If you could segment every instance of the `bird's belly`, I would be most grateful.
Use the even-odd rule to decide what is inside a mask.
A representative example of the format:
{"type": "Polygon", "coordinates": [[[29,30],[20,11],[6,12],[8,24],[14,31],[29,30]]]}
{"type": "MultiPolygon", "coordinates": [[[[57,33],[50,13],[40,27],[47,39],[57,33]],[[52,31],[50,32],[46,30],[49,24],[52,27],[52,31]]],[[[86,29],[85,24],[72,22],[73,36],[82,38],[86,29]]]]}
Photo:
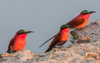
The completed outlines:
{"type": "Polygon", "coordinates": [[[15,44],[14,45],[12,49],[12,51],[21,50],[23,50],[25,46],[26,42],[22,42],[24,41],[20,42],[15,44]]]}
{"type": "Polygon", "coordinates": [[[75,28],[80,29],[84,28],[87,24],[88,22],[89,21],[85,21],[84,23],[75,27],[75,28]]]}
{"type": "Polygon", "coordinates": [[[21,43],[19,46],[19,49],[17,50],[23,50],[25,46],[25,43],[21,43]]]}
{"type": "Polygon", "coordinates": [[[67,41],[69,37],[69,36],[68,32],[66,35],[66,33],[62,35],[61,41],[67,41]]]}

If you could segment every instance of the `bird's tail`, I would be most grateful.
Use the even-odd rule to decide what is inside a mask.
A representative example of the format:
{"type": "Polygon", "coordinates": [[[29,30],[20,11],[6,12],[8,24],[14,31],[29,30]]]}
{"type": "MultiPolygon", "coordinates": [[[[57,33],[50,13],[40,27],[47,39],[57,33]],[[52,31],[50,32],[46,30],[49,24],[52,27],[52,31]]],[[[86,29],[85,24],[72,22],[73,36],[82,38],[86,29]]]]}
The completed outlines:
{"type": "Polygon", "coordinates": [[[49,39],[40,46],[39,49],[41,47],[50,40],[56,36],[55,34],[54,36],[49,39]]]}

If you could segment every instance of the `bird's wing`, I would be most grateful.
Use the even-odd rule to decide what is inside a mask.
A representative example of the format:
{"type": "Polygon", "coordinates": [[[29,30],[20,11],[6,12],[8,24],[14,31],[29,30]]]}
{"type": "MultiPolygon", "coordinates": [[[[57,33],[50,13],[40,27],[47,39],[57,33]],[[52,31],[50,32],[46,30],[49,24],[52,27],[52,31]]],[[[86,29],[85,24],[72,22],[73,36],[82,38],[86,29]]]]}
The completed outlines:
{"type": "Polygon", "coordinates": [[[51,43],[49,47],[46,51],[47,52],[51,50],[61,39],[62,38],[62,34],[57,34],[51,43]]]}
{"type": "Polygon", "coordinates": [[[75,26],[73,27],[78,26],[84,23],[85,21],[85,19],[80,17],[76,17],[78,18],[75,18],[66,24],[70,25],[74,25],[75,26]]]}
{"type": "Polygon", "coordinates": [[[13,37],[10,41],[7,52],[9,52],[10,51],[10,47],[14,45],[15,39],[13,37]]]}

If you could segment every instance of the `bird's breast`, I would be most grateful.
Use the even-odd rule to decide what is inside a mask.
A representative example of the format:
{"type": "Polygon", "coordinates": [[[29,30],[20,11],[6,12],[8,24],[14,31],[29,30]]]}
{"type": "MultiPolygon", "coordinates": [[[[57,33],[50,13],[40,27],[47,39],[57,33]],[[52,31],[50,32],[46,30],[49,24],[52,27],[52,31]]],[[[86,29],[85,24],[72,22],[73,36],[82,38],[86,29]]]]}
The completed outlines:
{"type": "Polygon", "coordinates": [[[16,42],[16,45],[23,46],[25,46],[26,42],[26,36],[22,35],[18,36],[15,42],[16,42]]]}
{"type": "Polygon", "coordinates": [[[88,15],[84,15],[80,17],[84,19],[84,22],[81,24],[75,27],[78,29],[84,28],[88,23],[90,15],[91,14],[86,14],[88,15]]]}
{"type": "Polygon", "coordinates": [[[88,23],[89,19],[85,19],[85,21],[80,25],[76,26],[77,29],[80,29],[85,27],[88,23]]]}
{"type": "Polygon", "coordinates": [[[64,41],[68,40],[69,36],[69,32],[63,32],[62,35],[62,39],[60,40],[64,41]]]}

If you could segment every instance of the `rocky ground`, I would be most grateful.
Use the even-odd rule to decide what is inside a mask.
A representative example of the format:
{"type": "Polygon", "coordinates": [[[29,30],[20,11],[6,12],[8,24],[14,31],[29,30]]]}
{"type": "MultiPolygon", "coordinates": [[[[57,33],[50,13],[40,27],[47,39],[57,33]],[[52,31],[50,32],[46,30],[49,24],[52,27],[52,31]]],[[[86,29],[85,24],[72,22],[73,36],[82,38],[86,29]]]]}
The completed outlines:
{"type": "Polygon", "coordinates": [[[56,48],[54,49],[54,53],[53,55],[53,51],[52,51],[45,53],[32,53],[31,51],[27,50],[23,51],[19,51],[15,53],[9,54],[7,53],[2,55],[2,57],[0,59],[0,63],[100,63],[100,42],[94,42],[92,43],[87,43],[79,44],[75,44],[70,47],[64,47],[56,48]]]}
{"type": "Polygon", "coordinates": [[[75,44],[71,44],[73,45],[69,47],[58,47],[56,48],[52,51],[45,53],[36,53],[32,52],[29,50],[22,51],[18,51],[14,53],[8,54],[9,53],[1,54],[0,57],[0,63],[100,63],[100,38],[99,40],[100,34],[100,20],[96,20],[96,21],[92,23],[83,29],[79,30],[75,30],[70,33],[75,35],[74,39],[75,37],[75,39],[71,41],[75,44]]]}

